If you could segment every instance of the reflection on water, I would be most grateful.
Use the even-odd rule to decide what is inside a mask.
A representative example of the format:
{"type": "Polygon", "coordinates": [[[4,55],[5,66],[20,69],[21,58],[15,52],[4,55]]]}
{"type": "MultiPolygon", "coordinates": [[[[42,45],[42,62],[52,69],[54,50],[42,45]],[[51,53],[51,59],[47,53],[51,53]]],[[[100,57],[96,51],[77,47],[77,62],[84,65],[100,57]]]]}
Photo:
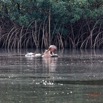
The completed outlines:
{"type": "Polygon", "coordinates": [[[0,54],[0,103],[84,103],[102,103],[103,101],[103,55],[102,51],[75,51],[77,50],[71,51],[67,50],[62,52],[58,50],[59,57],[57,58],[27,58],[23,55],[25,55],[25,51],[19,53],[15,52],[9,52],[1,51],[0,54]]]}
{"type": "Polygon", "coordinates": [[[45,67],[45,68],[49,69],[49,72],[55,72],[55,71],[57,64],[58,57],[54,57],[50,58],[43,57],[43,63],[45,67]]]}

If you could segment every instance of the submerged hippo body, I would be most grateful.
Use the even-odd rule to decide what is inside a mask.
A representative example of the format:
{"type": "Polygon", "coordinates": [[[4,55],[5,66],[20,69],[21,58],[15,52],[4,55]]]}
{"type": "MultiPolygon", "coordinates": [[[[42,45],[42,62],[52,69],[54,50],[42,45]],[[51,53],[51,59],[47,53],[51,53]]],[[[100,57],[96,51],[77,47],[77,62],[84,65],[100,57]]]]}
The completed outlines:
{"type": "Polygon", "coordinates": [[[51,57],[58,57],[58,55],[56,54],[51,55],[49,54],[43,54],[43,55],[39,53],[36,54],[32,53],[28,53],[24,56],[29,58],[30,57],[48,57],[46,58],[51,57]]]}
{"type": "Polygon", "coordinates": [[[38,53],[36,54],[29,52],[31,53],[28,53],[24,56],[27,57],[42,57],[42,54],[38,53]]]}
{"type": "Polygon", "coordinates": [[[57,49],[58,48],[54,45],[50,45],[47,51],[46,49],[44,53],[43,54],[43,55],[39,53],[36,54],[32,53],[28,53],[24,56],[27,57],[48,57],[46,58],[51,57],[58,57],[58,55],[54,53],[57,49]]]}

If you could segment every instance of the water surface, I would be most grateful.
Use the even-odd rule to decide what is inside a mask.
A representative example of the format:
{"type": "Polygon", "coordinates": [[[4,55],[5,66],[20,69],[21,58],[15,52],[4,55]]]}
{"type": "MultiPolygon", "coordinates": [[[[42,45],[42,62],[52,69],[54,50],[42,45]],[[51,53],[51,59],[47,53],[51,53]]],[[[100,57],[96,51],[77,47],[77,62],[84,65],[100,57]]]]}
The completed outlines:
{"type": "MultiPolygon", "coordinates": [[[[26,58],[25,55],[28,52],[24,50],[20,52],[10,51],[9,52],[2,50],[0,53],[0,103],[102,103],[103,101],[103,52],[102,50],[92,51],[84,51],[72,50],[58,51],[59,58],[26,58]]],[[[36,54],[39,51],[35,51],[36,54]]]]}

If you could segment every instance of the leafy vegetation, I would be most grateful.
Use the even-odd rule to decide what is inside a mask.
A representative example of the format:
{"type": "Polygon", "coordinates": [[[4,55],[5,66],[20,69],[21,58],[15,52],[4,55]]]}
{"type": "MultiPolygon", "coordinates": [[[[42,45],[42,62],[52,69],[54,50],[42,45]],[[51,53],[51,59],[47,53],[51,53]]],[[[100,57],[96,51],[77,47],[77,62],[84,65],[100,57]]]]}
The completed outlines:
{"type": "Polygon", "coordinates": [[[0,3],[0,47],[11,49],[29,48],[47,48],[50,44],[54,44],[58,46],[60,48],[86,48],[94,48],[92,49],[98,48],[102,48],[103,42],[103,18],[102,20],[103,14],[103,0],[1,0],[0,3]]]}

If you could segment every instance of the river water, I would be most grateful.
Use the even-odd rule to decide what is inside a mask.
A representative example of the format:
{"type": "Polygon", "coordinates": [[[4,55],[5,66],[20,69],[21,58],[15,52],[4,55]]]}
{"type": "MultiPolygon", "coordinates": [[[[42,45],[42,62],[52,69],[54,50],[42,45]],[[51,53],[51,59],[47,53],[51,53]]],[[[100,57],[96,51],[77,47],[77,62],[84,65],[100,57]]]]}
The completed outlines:
{"type": "MultiPolygon", "coordinates": [[[[59,56],[54,58],[28,58],[24,56],[27,52],[26,50],[20,51],[22,52],[10,51],[6,52],[8,51],[1,50],[0,53],[0,103],[103,103],[103,50],[91,51],[90,50],[86,51],[71,50],[59,51],[57,52],[59,56]]],[[[33,53],[33,50],[28,50],[33,53]]],[[[39,51],[35,51],[36,54],[39,51]]]]}

